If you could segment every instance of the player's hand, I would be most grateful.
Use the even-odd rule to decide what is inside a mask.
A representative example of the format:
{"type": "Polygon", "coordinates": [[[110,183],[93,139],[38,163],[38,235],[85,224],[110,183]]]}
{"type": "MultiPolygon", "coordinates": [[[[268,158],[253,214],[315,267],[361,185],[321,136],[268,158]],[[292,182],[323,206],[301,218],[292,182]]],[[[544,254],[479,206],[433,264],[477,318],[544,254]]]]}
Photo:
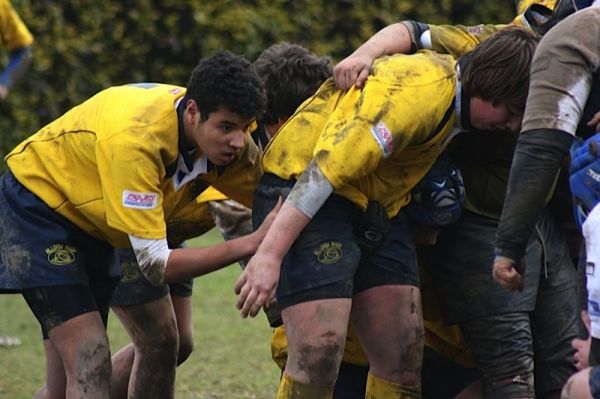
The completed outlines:
{"type": "Polygon", "coordinates": [[[354,85],[358,88],[362,88],[370,73],[371,67],[374,59],[366,55],[352,54],[340,62],[334,67],[333,74],[334,81],[337,87],[343,90],[347,90],[354,85]]]}
{"type": "Polygon", "coordinates": [[[502,287],[511,291],[522,291],[524,286],[523,275],[525,268],[522,264],[519,271],[512,260],[508,258],[499,256],[494,260],[493,271],[493,277],[502,287]]]}
{"type": "Polygon", "coordinates": [[[271,254],[267,249],[264,254],[260,252],[253,256],[242,273],[235,286],[235,292],[239,297],[236,306],[240,311],[243,318],[256,316],[262,307],[267,304],[270,304],[274,297],[279,280],[281,261],[271,254]]]}
{"type": "MultiPolygon", "coordinates": [[[[574,355],[575,365],[578,370],[581,370],[589,367],[589,355],[591,344],[591,335],[589,335],[587,339],[576,338],[572,341],[571,346],[575,351],[574,355]]],[[[581,311],[581,317],[583,322],[589,334],[591,328],[591,322],[587,311],[581,311]]]]}

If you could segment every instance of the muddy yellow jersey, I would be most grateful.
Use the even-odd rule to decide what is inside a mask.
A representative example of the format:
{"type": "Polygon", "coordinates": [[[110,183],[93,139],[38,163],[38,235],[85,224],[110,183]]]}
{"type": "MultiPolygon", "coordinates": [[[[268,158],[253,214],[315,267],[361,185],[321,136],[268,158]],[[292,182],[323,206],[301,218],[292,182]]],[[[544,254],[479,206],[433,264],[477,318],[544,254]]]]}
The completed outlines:
{"type": "Polygon", "coordinates": [[[0,0],[0,42],[3,48],[10,51],[30,46],[33,42],[33,37],[29,30],[15,11],[8,0],[0,0]]]}
{"type": "Polygon", "coordinates": [[[196,156],[198,162],[205,160],[207,169],[196,178],[176,188],[173,172],[182,161],[179,144],[184,135],[180,133],[176,103],[186,93],[183,87],[156,84],[141,84],[109,88],[69,111],[17,146],[6,158],[8,166],[20,182],[53,209],[91,235],[105,240],[115,247],[129,247],[128,234],[147,239],[161,239],[166,237],[166,221],[198,196],[210,184],[239,201],[250,204],[253,190],[261,173],[258,150],[248,134],[244,148],[227,168],[210,167],[210,163],[200,154],[196,156]]]}
{"type": "Polygon", "coordinates": [[[449,54],[456,58],[474,49],[479,43],[488,38],[494,33],[509,25],[478,25],[474,26],[452,25],[429,25],[431,36],[431,47],[434,51],[445,54],[449,54]]]}
{"type": "Polygon", "coordinates": [[[314,96],[305,101],[275,136],[267,148],[263,160],[263,170],[286,179],[296,179],[306,168],[313,159],[338,194],[365,208],[368,200],[375,200],[383,205],[392,217],[409,201],[409,192],[424,175],[442,150],[455,124],[455,116],[451,107],[455,94],[456,76],[452,57],[424,51],[413,55],[397,55],[383,58],[375,62],[372,73],[362,90],[354,88],[346,92],[336,89],[331,79],[324,83],[314,96]]]}

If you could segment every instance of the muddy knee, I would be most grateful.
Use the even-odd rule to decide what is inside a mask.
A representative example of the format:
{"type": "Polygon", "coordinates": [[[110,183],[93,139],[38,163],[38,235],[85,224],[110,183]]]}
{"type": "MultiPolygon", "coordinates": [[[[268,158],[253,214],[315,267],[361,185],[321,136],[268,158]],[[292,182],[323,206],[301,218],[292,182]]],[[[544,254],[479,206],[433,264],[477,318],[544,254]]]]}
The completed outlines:
{"type": "Polygon", "coordinates": [[[336,380],[343,348],[343,344],[336,339],[315,345],[303,345],[300,349],[296,366],[298,370],[306,374],[312,384],[332,386],[336,380]]]}
{"type": "Polygon", "coordinates": [[[150,330],[141,342],[141,344],[135,344],[136,355],[148,360],[171,363],[176,359],[179,351],[179,339],[176,327],[174,330],[162,328],[157,331],[150,330]]]}

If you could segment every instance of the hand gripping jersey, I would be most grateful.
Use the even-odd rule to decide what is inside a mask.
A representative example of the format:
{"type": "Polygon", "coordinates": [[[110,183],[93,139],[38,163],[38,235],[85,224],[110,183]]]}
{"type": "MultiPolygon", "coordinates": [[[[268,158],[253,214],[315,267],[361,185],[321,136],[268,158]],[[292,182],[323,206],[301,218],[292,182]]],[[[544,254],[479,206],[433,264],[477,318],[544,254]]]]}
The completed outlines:
{"type": "Polygon", "coordinates": [[[106,240],[116,248],[129,247],[128,234],[149,240],[166,238],[166,222],[211,184],[232,198],[250,206],[252,193],[261,173],[258,161],[258,150],[248,134],[244,148],[225,169],[212,166],[206,159],[206,170],[196,178],[176,189],[173,174],[182,159],[179,144],[182,135],[179,131],[176,102],[185,95],[185,88],[159,84],[143,84],[109,88],[69,111],[17,146],[6,158],[9,168],[20,182],[57,212],[91,235],[106,240]]]}
{"type": "Polygon", "coordinates": [[[425,174],[444,147],[454,127],[456,117],[451,106],[454,100],[456,83],[455,62],[451,57],[425,51],[414,55],[399,55],[383,58],[375,62],[372,73],[363,89],[344,92],[335,88],[331,80],[324,83],[314,96],[305,101],[275,136],[267,148],[263,160],[264,170],[285,179],[296,179],[313,159],[336,192],[365,209],[369,199],[378,201],[392,217],[410,200],[410,191],[425,174]]]}

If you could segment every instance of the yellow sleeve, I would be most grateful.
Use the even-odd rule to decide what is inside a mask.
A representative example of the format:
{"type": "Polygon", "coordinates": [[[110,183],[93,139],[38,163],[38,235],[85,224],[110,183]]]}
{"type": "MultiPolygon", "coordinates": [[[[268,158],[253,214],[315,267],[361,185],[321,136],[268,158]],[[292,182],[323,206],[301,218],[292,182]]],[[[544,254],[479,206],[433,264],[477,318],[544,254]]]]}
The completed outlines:
{"type": "Polygon", "coordinates": [[[245,138],[245,147],[239,155],[237,160],[226,167],[224,172],[212,184],[213,187],[229,198],[251,208],[254,191],[262,174],[262,168],[260,162],[260,155],[259,150],[248,133],[245,138]]]}
{"type": "Polygon", "coordinates": [[[152,141],[147,141],[144,146],[140,145],[139,135],[132,132],[122,132],[106,138],[100,139],[96,142],[96,157],[106,210],[106,217],[108,225],[127,234],[147,239],[161,239],[166,237],[166,229],[162,204],[163,200],[163,194],[160,188],[161,177],[164,173],[164,166],[157,149],[150,147],[152,141]]]}
{"type": "Polygon", "coordinates": [[[33,36],[11,5],[8,0],[0,0],[0,41],[6,50],[10,51],[30,46],[33,42],[33,36]]]}
{"type": "Polygon", "coordinates": [[[212,201],[220,201],[228,199],[227,196],[226,196],[216,189],[214,187],[210,186],[204,191],[196,198],[196,202],[200,204],[206,203],[212,201]]]}
{"type": "Polygon", "coordinates": [[[474,26],[454,25],[429,25],[430,29],[432,49],[438,53],[449,54],[456,58],[474,49],[480,43],[507,25],[502,24],[500,25],[478,25],[474,26]]]}

